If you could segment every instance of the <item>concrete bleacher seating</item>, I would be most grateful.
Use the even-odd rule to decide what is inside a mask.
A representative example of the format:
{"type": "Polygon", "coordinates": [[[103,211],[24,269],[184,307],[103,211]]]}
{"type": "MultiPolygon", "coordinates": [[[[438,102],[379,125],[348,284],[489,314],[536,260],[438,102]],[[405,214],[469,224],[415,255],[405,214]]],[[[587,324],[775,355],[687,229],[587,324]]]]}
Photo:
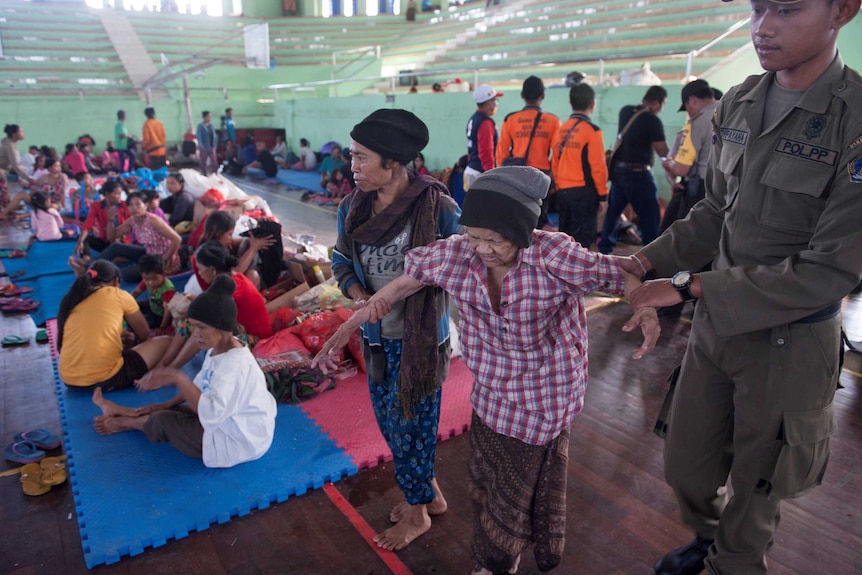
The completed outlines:
{"type": "Polygon", "coordinates": [[[103,28],[98,16],[79,6],[64,4],[42,4],[8,0],[0,3],[0,22],[5,60],[0,85],[3,94],[38,94],[42,96],[56,96],[77,95],[80,88],[110,96],[134,94],[134,91],[127,74],[103,28]]]}
{"type": "MultiPolygon", "coordinates": [[[[711,0],[512,0],[486,9],[484,2],[471,2],[438,14],[421,14],[413,23],[400,16],[311,18],[270,18],[270,53],[280,67],[303,66],[342,78],[352,70],[340,67],[352,57],[342,56],[333,67],[333,53],[378,46],[382,56],[380,67],[386,77],[404,69],[422,74],[421,84],[446,83],[455,77],[513,84],[530,73],[558,80],[574,69],[596,77],[600,71],[611,76],[650,61],[652,70],[663,79],[678,80],[685,75],[687,52],[697,50],[747,15],[746,3],[718,3],[711,0]]],[[[134,88],[95,10],[68,4],[42,4],[13,0],[6,0],[0,5],[5,63],[0,93],[75,94],[86,87],[88,93],[134,95],[134,88]]],[[[186,14],[124,12],[152,62],[160,65],[163,54],[173,63],[196,56],[220,60],[220,66],[243,66],[245,57],[242,26],[261,21],[247,18],[208,18],[186,14]]],[[[693,74],[701,74],[748,42],[748,32],[743,28],[694,60],[693,74]]]]}
{"type": "MultiPolygon", "coordinates": [[[[653,72],[666,79],[680,79],[685,75],[686,63],[684,55],[701,47],[724,32],[734,23],[744,18],[749,8],[743,5],[721,5],[713,2],[682,0],[671,0],[653,4],[623,0],[597,1],[543,0],[525,0],[506,9],[504,5],[483,13],[483,18],[469,23],[478,31],[460,45],[450,48],[442,55],[422,67],[425,73],[441,72],[426,77],[423,83],[451,81],[451,70],[471,71],[480,69],[482,81],[505,81],[531,73],[558,78],[574,67],[589,75],[599,74],[599,60],[604,60],[603,73],[613,75],[625,69],[638,67],[645,61],[650,61],[653,72]],[[566,72],[554,70],[554,63],[566,68],[566,72]]],[[[741,29],[695,59],[692,73],[699,75],[749,41],[747,30],[741,29]]]]}
{"type": "MultiPolygon", "coordinates": [[[[399,18],[352,17],[348,20],[341,18],[278,18],[269,20],[270,54],[281,65],[320,65],[332,64],[332,52],[383,44],[393,41],[402,34],[405,23],[399,18]]],[[[244,50],[242,26],[261,21],[244,18],[218,19],[176,14],[129,13],[128,17],[147,49],[157,62],[163,52],[172,62],[190,55],[189,46],[206,57],[228,59],[241,66],[244,50]]]]}

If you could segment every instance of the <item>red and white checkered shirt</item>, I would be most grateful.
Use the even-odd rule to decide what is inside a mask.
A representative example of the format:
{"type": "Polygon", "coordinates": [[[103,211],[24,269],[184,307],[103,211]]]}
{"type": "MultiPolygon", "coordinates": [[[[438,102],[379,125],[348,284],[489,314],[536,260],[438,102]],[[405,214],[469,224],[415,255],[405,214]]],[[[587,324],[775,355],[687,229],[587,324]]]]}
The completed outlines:
{"type": "Polygon", "coordinates": [[[462,352],[475,381],[471,397],[473,407],[484,423],[497,432],[534,445],[545,445],[571,424],[572,418],[583,407],[587,378],[587,328],[583,294],[597,290],[615,293],[624,292],[624,275],[620,266],[609,257],[586,250],[566,234],[535,230],[531,247],[520,250],[515,264],[503,279],[499,315],[491,308],[486,267],[469,246],[466,235],[455,236],[413,249],[406,254],[405,273],[416,280],[442,287],[452,296],[458,307],[462,352]]]}

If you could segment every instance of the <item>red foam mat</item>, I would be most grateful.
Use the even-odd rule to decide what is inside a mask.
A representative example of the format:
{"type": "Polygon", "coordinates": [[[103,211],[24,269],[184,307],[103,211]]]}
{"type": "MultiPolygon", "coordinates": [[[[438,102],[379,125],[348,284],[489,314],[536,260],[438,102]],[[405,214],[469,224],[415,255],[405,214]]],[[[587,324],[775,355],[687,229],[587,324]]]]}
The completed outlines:
{"type": "MultiPolygon", "coordinates": [[[[391,452],[380,432],[370,403],[366,374],[360,373],[355,376],[339,381],[336,387],[300,405],[304,413],[311,419],[352,458],[355,465],[360,469],[373,467],[382,462],[392,460],[391,452]]],[[[444,441],[469,429],[471,413],[470,395],[473,379],[463,360],[459,358],[452,360],[448,379],[444,382],[438,440],[444,441]]]]}
{"type": "Polygon", "coordinates": [[[48,335],[51,352],[51,357],[54,362],[59,358],[57,347],[58,327],[57,318],[53,318],[46,321],[45,328],[48,335]]]}

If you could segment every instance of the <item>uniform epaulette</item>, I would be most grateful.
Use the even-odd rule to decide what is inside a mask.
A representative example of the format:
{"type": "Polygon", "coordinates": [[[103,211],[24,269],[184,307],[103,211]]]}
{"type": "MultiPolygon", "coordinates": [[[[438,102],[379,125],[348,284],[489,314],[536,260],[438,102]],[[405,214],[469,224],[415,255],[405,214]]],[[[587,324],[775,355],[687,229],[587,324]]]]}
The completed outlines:
{"type": "Polygon", "coordinates": [[[833,89],[833,95],[846,103],[849,112],[856,122],[862,122],[862,76],[855,70],[849,67],[845,66],[843,79],[840,83],[844,85],[843,89],[833,89]]]}
{"type": "Polygon", "coordinates": [[[749,76],[741,83],[730,88],[721,99],[721,101],[733,101],[746,94],[754,88],[761,80],[765,74],[758,75],[753,75],[749,76]]]}

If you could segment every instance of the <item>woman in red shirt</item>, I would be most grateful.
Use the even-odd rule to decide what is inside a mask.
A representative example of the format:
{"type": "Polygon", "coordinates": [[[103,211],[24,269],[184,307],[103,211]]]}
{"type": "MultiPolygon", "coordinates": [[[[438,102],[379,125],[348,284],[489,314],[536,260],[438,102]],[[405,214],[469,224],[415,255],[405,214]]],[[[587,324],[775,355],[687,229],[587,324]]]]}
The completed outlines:
{"type": "MultiPolygon", "coordinates": [[[[227,248],[217,241],[209,241],[201,245],[195,254],[197,274],[206,286],[210,286],[218,275],[230,275],[236,284],[236,289],[233,295],[237,308],[237,322],[245,331],[239,336],[252,347],[259,339],[271,336],[273,332],[263,296],[245,275],[234,271],[238,263],[237,258],[231,255],[227,248]]],[[[190,332],[186,329],[180,328],[159,366],[179,368],[192,358],[198,350],[197,345],[189,338],[190,332]]]]}

